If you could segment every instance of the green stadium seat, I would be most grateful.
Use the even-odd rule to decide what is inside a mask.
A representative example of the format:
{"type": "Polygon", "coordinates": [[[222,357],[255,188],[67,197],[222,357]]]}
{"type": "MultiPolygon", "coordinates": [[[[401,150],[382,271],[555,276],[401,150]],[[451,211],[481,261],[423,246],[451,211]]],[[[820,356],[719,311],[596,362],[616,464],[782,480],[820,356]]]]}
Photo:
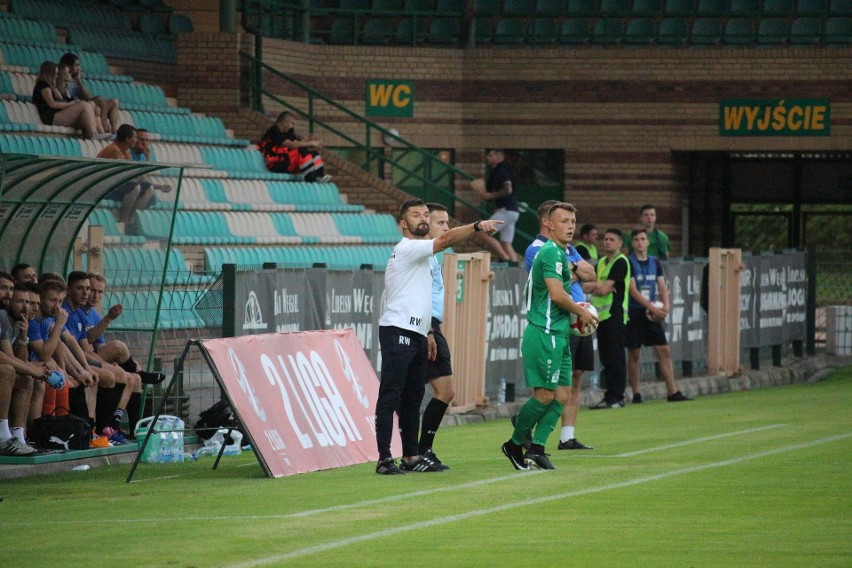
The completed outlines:
{"type": "Polygon", "coordinates": [[[515,19],[502,19],[497,22],[493,39],[494,44],[518,44],[524,41],[525,35],[524,25],[522,21],[515,19]]]}
{"type": "Polygon", "coordinates": [[[435,45],[452,45],[458,43],[460,33],[459,22],[457,19],[449,18],[436,18],[431,23],[429,30],[428,43],[435,45]]]}
{"type": "Polygon", "coordinates": [[[829,15],[841,15],[852,16],[852,0],[830,0],[829,7],[829,15]]]}
{"type": "Polygon", "coordinates": [[[828,11],[828,0],[797,0],[795,11],[798,16],[824,16],[828,11]]]}
{"type": "Polygon", "coordinates": [[[502,15],[502,0],[476,0],[475,12],[475,16],[494,17],[502,15]]]}
{"type": "Polygon", "coordinates": [[[599,4],[598,0],[569,0],[568,15],[571,17],[575,17],[585,15],[594,16],[598,14],[599,4]]]}
{"type": "Polygon", "coordinates": [[[663,0],[633,0],[630,12],[634,15],[639,16],[657,16],[663,11],[663,0]]]}
{"type": "Polygon", "coordinates": [[[539,0],[536,2],[535,13],[536,16],[558,18],[566,15],[568,8],[568,0],[539,0]]]}
{"type": "Polygon", "coordinates": [[[534,45],[543,45],[552,44],[556,42],[559,36],[556,20],[552,18],[537,18],[532,21],[529,34],[526,39],[527,43],[534,45]]]}
{"type": "Polygon", "coordinates": [[[696,0],[666,0],[663,11],[663,15],[671,17],[691,17],[695,15],[696,11],[696,0]]]}
{"type": "Polygon", "coordinates": [[[624,42],[629,45],[649,45],[654,43],[657,38],[656,23],[654,19],[650,18],[633,18],[628,21],[624,36],[624,42]]]}
{"type": "Polygon", "coordinates": [[[747,45],[753,42],[755,38],[754,21],[749,18],[731,18],[726,22],[723,37],[723,42],[728,45],[747,45]]]}
{"type": "Polygon", "coordinates": [[[698,0],[696,11],[696,16],[727,16],[729,8],[729,0],[698,0]]]}
{"type": "Polygon", "coordinates": [[[453,15],[453,17],[460,16],[463,10],[463,6],[456,0],[438,0],[436,11],[442,18],[448,15],[453,15]]]}
{"type": "Polygon", "coordinates": [[[0,11],[0,38],[6,42],[17,42],[31,44],[44,44],[48,45],[57,44],[58,40],[56,30],[54,26],[44,21],[35,21],[20,19],[0,11]]]}
{"type": "Polygon", "coordinates": [[[772,46],[783,45],[787,43],[789,36],[789,31],[786,20],[780,18],[762,18],[758,27],[757,43],[762,46],[772,46]]]}
{"type": "Polygon", "coordinates": [[[824,43],[828,46],[833,47],[847,47],[852,45],[852,18],[836,17],[834,18],[828,18],[825,23],[824,43]]]}
{"type": "Polygon", "coordinates": [[[361,10],[365,11],[371,9],[371,0],[339,0],[338,7],[342,10],[361,10]]]}
{"type": "Polygon", "coordinates": [[[810,17],[796,18],[791,25],[789,38],[792,45],[812,45],[819,44],[821,40],[821,23],[819,18],[810,17]]]}
{"type": "Polygon", "coordinates": [[[376,17],[366,21],[362,32],[361,43],[372,45],[377,45],[389,43],[393,36],[393,32],[390,27],[388,19],[376,17]]]}
{"type": "Polygon", "coordinates": [[[405,0],[403,7],[404,13],[417,12],[429,12],[435,10],[435,0],[405,0]]]}
{"type": "Polygon", "coordinates": [[[400,12],[402,9],[403,4],[402,0],[373,0],[372,7],[372,11],[374,15],[388,17],[400,12]],[[387,12],[387,14],[375,14],[377,12],[387,12]]]}
{"type": "Polygon", "coordinates": [[[752,16],[760,15],[761,11],[760,0],[731,0],[730,9],[731,15],[735,17],[752,16]]]}
{"type": "Polygon", "coordinates": [[[160,35],[169,33],[161,15],[150,13],[142,13],[139,18],[139,29],[141,33],[152,35],[160,35]]]}
{"type": "Polygon", "coordinates": [[[79,142],[73,139],[45,136],[28,136],[4,134],[0,136],[0,152],[69,157],[83,157],[79,142]]]}
{"type": "Polygon", "coordinates": [[[665,18],[660,23],[657,39],[658,43],[662,45],[668,45],[677,46],[685,44],[689,37],[689,29],[687,20],[682,18],[665,18]]]}
{"type": "Polygon", "coordinates": [[[787,17],[793,14],[794,10],[794,0],[764,0],[762,10],[763,16],[787,17]]]}
{"type": "Polygon", "coordinates": [[[605,16],[624,17],[629,13],[629,0],[601,0],[599,10],[601,15],[605,16]]]}
{"type": "Polygon", "coordinates": [[[598,45],[614,45],[622,42],[624,34],[623,24],[619,20],[612,18],[605,18],[597,21],[593,30],[592,39],[592,43],[598,45]]]}
{"type": "Polygon", "coordinates": [[[421,43],[428,38],[428,29],[425,21],[422,17],[416,19],[416,25],[414,18],[403,18],[399,23],[396,32],[396,43],[404,45],[416,45],[421,43]]]}
{"type": "Polygon", "coordinates": [[[168,19],[168,30],[170,34],[175,35],[182,33],[191,33],[195,30],[191,19],[187,16],[183,14],[171,14],[168,19]]]}
{"type": "Polygon", "coordinates": [[[350,45],[355,43],[356,35],[354,19],[348,16],[339,16],[332,21],[328,39],[329,44],[348,44],[350,45]]]}
{"type": "Polygon", "coordinates": [[[532,15],[534,11],[534,0],[504,0],[502,15],[510,17],[527,17],[532,15]]]}
{"type": "Polygon", "coordinates": [[[590,42],[591,36],[588,21],[583,18],[566,18],[563,22],[560,32],[559,43],[566,46],[584,45],[590,42]]]}
{"type": "Polygon", "coordinates": [[[690,42],[694,45],[711,45],[720,44],[722,37],[722,33],[721,20],[717,18],[708,18],[697,18],[693,21],[690,36],[690,42]]]}
{"type": "Polygon", "coordinates": [[[489,43],[493,39],[494,31],[493,27],[490,21],[481,18],[475,20],[474,25],[475,25],[474,36],[476,45],[483,45],[489,43]]]}

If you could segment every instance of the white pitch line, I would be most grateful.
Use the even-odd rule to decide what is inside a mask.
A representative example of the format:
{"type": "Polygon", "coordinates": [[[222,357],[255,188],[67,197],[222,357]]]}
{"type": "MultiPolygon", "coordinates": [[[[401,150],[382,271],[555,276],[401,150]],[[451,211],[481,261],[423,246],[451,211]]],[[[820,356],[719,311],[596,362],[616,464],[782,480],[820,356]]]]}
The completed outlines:
{"type": "Polygon", "coordinates": [[[852,437],[852,432],[840,434],[811,441],[712,463],[680,469],[603,486],[594,487],[503,504],[498,506],[434,519],[359,535],[295,550],[282,554],[265,557],[229,565],[225,568],[252,568],[326,552],[353,544],[370,541],[403,533],[451,523],[547,502],[623,488],[683,475],[743,463],[749,461],[846,439],[852,437]]]}
{"type": "Polygon", "coordinates": [[[773,424],[770,425],[743,430],[731,432],[710,436],[692,439],[660,446],[635,451],[616,454],[611,457],[631,457],[642,454],[666,450],[719,439],[784,427],[787,424],[773,424]]]}

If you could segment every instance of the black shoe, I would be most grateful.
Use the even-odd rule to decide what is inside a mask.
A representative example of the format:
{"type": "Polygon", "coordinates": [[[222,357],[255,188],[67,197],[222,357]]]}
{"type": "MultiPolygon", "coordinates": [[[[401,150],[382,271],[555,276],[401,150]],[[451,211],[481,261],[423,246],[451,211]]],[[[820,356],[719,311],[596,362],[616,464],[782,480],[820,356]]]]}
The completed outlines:
{"type": "Polygon", "coordinates": [[[510,440],[502,444],[502,451],[512,464],[516,470],[529,470],[530,468],[525,459],[520,446],[515,444],[510,440]]]}
{"type": "Polygon", "coordinates": [[[644,402],[640,393],[634,393],[632,399],[632,403],[635,404],[640,404],[644,402]]]}
{"type": "Polygon", "coordinates": [[[400,469],[392,458],[386,458],[386,459],[379,461],[376,467],[376,473],[382,475],[399,475],[407,473],[400,469]]]}
{"type": "Polygon", "coordinates": [[[162,383],[166,379],[166,375],[163,373],[141,371],[139,374],[141,378],[141,381],[143,384],[154,385],[162,383]]]}
{"type": "Polygon", "coordinates": [[[585,445],[574,437],[564,442],[559,442],[557,450],[591,450],[595,448],[585,445]]]}
{"type": "Polygon", "coordinates": [[[684,395],[679,391],[678,391],[673,394],[667,396],[667,400],[670,402],[688,401],[692,400],[692,399],[684,395]]]}
{"type": "Polygon", "coordinates": [[[443,467],[433,461],[426,455],[422,455],[410,462],[408,462],[403,458],[400,462],[400,469],[405,472],[439,472],[448,469],[443,467]]]}
{"type": "MultiPolygon", "coordinates": [[[[532,434],[530,431],[525,439],[522,445],[527,450],[531,448],[532,442],[532,434]]],[[[513,427],[515,428],[518,414],[516,414],[511,417],[511,422],[513,427]]]]}
{"type": "Polygon", "coordinates": [[[542,470],[553,470],[558,469],[549,461],[549,454],[540,454],[527,452],[525,458],[529,466],[534,466],[542,470]]]}
{"type": "Polygon", "coordinates": [[[609,401],[605,398],[597,404],[588,408],[591,410],[600,409],[621,408],[625,405],[623,399],[615,402],[609,401]]]}
{"type": "Polygon", "coordinates": [[[424,457],[430,460],[442,471],[451,469],[450,467],[442,462],[435,454],[431,449],[430,449],[423,453],[424,457]]]}

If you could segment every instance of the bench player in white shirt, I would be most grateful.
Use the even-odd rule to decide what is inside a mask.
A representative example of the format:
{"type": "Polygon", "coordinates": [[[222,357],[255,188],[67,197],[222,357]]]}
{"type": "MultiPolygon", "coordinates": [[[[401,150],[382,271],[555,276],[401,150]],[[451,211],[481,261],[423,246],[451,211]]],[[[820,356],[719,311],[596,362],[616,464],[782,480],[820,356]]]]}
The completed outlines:
{"type": "Polygon", "coordinates": [[[400,474],[409,471],[441,471],[435,462],[419,453],[418,436],[421,403],[425,392],[426,366],[428,358],[427,335],[431,327],[432,299],[432,272],[430,257],[470,237],[477,231],[493,232],[502,221],[496,220],[484,220],[451,229],[435,239],[428,239],[430,229],[428,208],[421,199],[411,199],[402,204],[398,217],[403,239],[395,246],[385,272],[385,288],[379,325],[379,335],[382,357],[379,392],[376,407],[376,434],[379,458],[375,473],[386,475],[400,474]],[[398,415],[403,457],[398,467],[390,451],[393,429],[393,412],[398,415]]]}

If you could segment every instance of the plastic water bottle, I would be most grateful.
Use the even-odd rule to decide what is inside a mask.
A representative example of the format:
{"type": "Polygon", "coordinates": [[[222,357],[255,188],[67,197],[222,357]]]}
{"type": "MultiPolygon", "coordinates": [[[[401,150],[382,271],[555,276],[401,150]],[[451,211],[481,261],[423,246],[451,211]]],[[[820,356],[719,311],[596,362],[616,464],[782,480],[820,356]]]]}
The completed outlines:
{"type": "Polygon", "coordinates": [[[500,381],[499,385],[498,396],[498,404],[505,404],[506,400],[506,396],[507,382],[504,376],[500,381]]]}
{"type": "Polygon", "coordinates": [[[88,471],[91,467],[87,464],[81,464],[83,465],[79,465],[72,468],[73,471],[88,471]]]}
{"type": "Polygon", "coordinates": [[[157,422],[157,435],[160,440],[160,444],[158,458],[156,461],[159,463],[169,463],[173,461],[173,445],[171,441],[171,436],[172,424],[171,417],[167,416],[161,416],[157,422]]]}
{"type": "Polygon", "coordinates": [[[233,456],[240,455],[242,451],[241,448],[242,437],[242,433],[236,430],[231,432],[230,437],[233,441],[232,443],[226,446],[223,455],[228,456],[233,456]]]}

